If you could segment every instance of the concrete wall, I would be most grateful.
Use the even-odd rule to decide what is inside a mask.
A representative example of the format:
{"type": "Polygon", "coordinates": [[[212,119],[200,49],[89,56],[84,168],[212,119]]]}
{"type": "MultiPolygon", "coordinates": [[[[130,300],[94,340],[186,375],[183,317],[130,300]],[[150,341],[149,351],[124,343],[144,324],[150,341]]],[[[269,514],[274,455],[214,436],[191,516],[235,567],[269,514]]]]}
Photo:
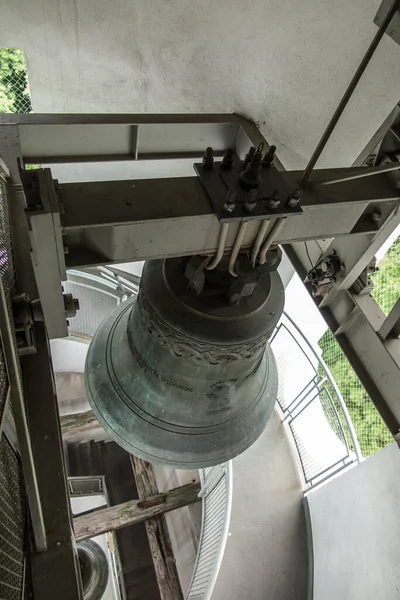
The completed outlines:
{"type": "MultiPolygon", "coordinates": [[[[287,167],[301,167],[309,157],[376,29],[373,19],[381,0],[281,0],[189,0],[185,2],[106,0],[16,0],[1,4],[1,45],[22,48],[26,54],[35,112],[239,112],[259,122],[262,130],[279,149],[279,156],[287,167]]],[[[373,60],[321,163],[333,166],[350,164],[400,98],[400,47],[386,37],[373,60]]]]}
{"type": "Polygon", "coordinates": [[[400,451],[396,444],[392,444],[350,471],[308,496],[312,529],[314,560],[314,600],[394,600],[400,597],[400,566],[399,561],[400,515],[400,451]]]}

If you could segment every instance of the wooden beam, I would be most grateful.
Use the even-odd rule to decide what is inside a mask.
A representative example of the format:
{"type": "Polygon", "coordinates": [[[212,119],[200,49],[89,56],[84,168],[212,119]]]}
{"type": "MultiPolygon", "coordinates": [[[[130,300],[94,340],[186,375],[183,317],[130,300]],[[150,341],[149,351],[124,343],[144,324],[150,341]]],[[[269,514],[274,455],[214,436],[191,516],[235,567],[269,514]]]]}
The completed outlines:
{"type": "Polygon", "coordinates": [[[92,430],[98,428],[102,427],[90,409],[89,411],[60,416],[60,422],[63,440],[67,441],[77,434],[92,430]]]}
{"type": "Polygon", "coordinates": [[[164,493],[155,495],[143,500],[133,500],[114,506],[99,510],[91,514],[77,517],[73,520],[75,533],[75,537],[77,542],[111,531],[138,523],[184,506],[189,505],[199,500],[198,496],[201,487],[199,483],[195,483],[179,487],[164,493]]]}
{"type": "MultiPolygon", "coordinates": [[[[145,525],[159,589],[161,600],[183,600],[183,595],[179,580],[174,556],[165,517],[163,514],[159,516],[145,521],[145,525]]],[[[151,464],[131,455],[131,460],[139,497],[144,498],[157,494],[158,490],[156,482],[153,468],[151,464]]]]}

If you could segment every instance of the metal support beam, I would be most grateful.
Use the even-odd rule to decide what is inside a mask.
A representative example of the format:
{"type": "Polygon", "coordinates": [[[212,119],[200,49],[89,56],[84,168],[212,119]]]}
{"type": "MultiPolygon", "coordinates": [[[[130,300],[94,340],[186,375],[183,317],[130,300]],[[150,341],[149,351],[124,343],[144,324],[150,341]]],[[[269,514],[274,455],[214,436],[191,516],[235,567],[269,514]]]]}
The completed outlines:
{"type": "Polygon", "coordinates": [[[31,518],[36,550],[41,551],[45,550],[47,546],[46,534],[34,462],[25,410],[25,402],[21,384],[19,367],[9,315],[9,310],[5,294],[2,277],[0,277],[0,331],[10,389],[11,404],[15,423],[27,495],[31,518]]]}
{"type": "MultiPolygon", "coordinates": [[[[30,557],[34,597],[40,598],[57,598],[57,600],[83,600],[83,595],[78,558],[73,538],[72,525],[58,415],[56,395],[48,341],[44,323],[35,322],[35,333],[37,353],[21,357],[21,367],[27,416],[38,485],[40,491],[43,516],[47,539],[47,550],[39,553],[33,550],[30,557]]],[[[17,160],[20,155],[18,129],[10,126],[7,130],[7,151],[2,152],[2,156],[10,170],[10,180],[8,181],[9,205],[18,293],[28,293],[32,301],[39,297],[30,255],[31,246],[25,212],[26,205],[19,173],[17,160]]],[[[0,131],[0,139],[3,139],[4,131],[0,131]]]]}
{"type": "Polygon", "coordinates": [[[100,509],[88,514],[76,517],[74,521],[75,538],[77,542],[94,537],[101,534],[139,523],[177,509],[194,503],[199,501],[200,483],[192,483],[160,494],[155,495],[145,499],[129,501],[121,504],[104,509],[100,509]]]}
{"type": "Polygon", "coordinates": [[[400,298],[399,298],[387,317],[379,330],[379,334],[384,341],[391,335],[398,338],[400,335],[400,298]]]}

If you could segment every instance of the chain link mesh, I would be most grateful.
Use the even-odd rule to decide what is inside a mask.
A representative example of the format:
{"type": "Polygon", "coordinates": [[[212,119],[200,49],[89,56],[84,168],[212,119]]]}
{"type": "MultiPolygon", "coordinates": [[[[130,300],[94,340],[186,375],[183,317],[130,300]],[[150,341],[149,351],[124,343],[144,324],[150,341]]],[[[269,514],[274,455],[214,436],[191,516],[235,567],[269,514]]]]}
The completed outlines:
{"type": "Polygon", "coordinates": [[[26,515],[26,505],[21,464],[4,434],[0,441],[0,599],[5,600],[20,600],[22,596],[24,569],[24,550],[26,515]]]}
{"type": "Polygon", "coordinates": [[[371,279],[374,285],[372,295],[384,313],[388,315],[400,296],[400,238],[399,236],[389,249],[383,258],[378,262],[376,272],[371,275],[371,279]]]}
{"type": "MultiPolygon", "coordinates": [[[[319,345],[322,350],[322,357],[330,370],[339,388],[351,416],[363,456],[369,456],[391,443],[393,439],[381,417],[335,339],[332,333],[328,330],[319,341],[319,345]]],[[[398,237],[378,264],[377,269],[371,276],[374,285],[372,296],[387,316],[400,296],[400,237],[398,237]]]]}
{"type": "MultiPolygon", "coordinates": [[[[7,300],[11,309],[11,300],[15,293],[15,278],[13,262],[11,235],[5,184],[0,177],[0,272],[7,300]]],[[[8,381],[4,359],[2,346],[0,343],[0,423],[3,415],[8,389],[8,381]]]]}
{"type": "Polygon", "coordinates": [[[340,348],[331,331],[327,330],[319,341],[319,345],[322,351],[322,357],[330,371],[341,393],[352,420],[363,456],[368,457],[393,442],[392,436],[362,385],[343,352],[340,348]]]}
{"type": "Polygon", "coordinates": [[[0,113],[28,113],[32,111],[32,108],[27,75],[25,55],[22,50],[11,48],[0,48],[0,113]]]}
{"type": "MultiPolygon", "coordinates": [[[[21,600],[23,593],[25,558],[26,503],[22,471],[20,461],[11,446],[6,436],[0,432],[0,599],[5,600],[21,600]]],[[[0,48],[0,113],[26,113],[32,110],[27,78],[25,57],[21,50],[0,48]]],[[[10,313],[12,314],[12,299],[16,292],[16,286],[12,247],[11,233],[5,184],[0,177],[0,273],[10,313]]],[[[9,386],[2,346],[0,342],[0,423],[4,412],[9,386]]]]}

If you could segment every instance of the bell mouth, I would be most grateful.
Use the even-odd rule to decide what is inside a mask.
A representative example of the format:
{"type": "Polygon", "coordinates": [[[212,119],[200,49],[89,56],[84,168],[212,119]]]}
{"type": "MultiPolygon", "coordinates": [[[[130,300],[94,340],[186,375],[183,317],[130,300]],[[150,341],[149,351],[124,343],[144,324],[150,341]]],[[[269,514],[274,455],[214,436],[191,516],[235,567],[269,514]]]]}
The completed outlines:
{"type": "MultiPolygon", "coordinates": [[[[264,429],[273,409],[277,394],[277,368],[268,340],[268,330],[250,340],[248,335],[238,343],[235,335],[218,344],[209,339],[210,315],[203,316],[198,310],[193,332],[190,328],[192,307],[185,304],[163,283],[163,264],[145,267],[138,300],[132,299],[122,304],[105,319],[94,336],[87,355],[85,370],[86,389],[93,411],[110,437],[131,453],[150,462],[160,463],[175,468],[202,468],[222,463],[239,454],[252,444],[264,429]],[[198,328],[203,318],[202,336],[198,334],[198,328]],[[158,305],[162,298],[168,298],[161,309],[158,305]],[[179,329],[176,322],[184,324],[179,329]]],[[[260,318],[256,310],[250,318],[260,318]]]]}

